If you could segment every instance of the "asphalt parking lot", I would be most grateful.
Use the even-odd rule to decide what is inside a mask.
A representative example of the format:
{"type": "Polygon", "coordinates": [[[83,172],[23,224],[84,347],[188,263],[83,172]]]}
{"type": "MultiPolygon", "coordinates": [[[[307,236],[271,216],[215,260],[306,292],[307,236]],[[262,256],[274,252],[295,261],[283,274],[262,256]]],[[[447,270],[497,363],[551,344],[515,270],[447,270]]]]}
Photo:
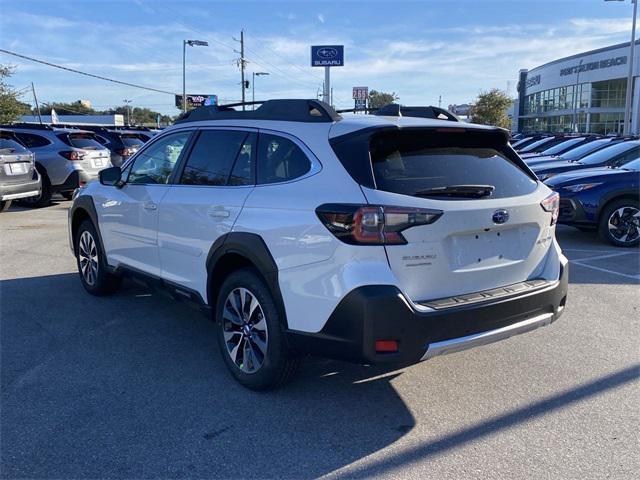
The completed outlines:
{"type": "Polygon", "coordinates": [[[595,236],[560,226],[557,236],[571,261],[569,301],[563,318],[549,327],[488,346],[435,359],[400,370],[379,369],[309,358],[292,384],[279,391],[260,394],[247,391],[232,380],[219,357],[210,321],[197,311],[130,282],[115,297],[93,298],[83,291],[67,244],[66,225],[67,201],[43,209],[26,210],[15,207],[0,216],[1,478],[309,478],[313,477],[478,478],[559,478],[568,479],[635,478],[640,468],[639,442],[640,422],[640,287],[640,258],[638,250],[617,249],[600,242],[595,236]]]}

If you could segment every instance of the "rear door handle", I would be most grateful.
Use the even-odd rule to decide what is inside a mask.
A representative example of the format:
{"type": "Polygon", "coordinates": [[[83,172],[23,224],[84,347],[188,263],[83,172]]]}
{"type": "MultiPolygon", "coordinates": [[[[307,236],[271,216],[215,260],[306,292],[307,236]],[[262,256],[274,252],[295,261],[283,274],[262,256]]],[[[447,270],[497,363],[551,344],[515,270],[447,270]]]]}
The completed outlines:
{"type": "Polygon", "coordinates": [[[143,204],[143,208],[146,210],[153,211],[157,210],[157,206],[155,203],[151,202],[146,202],[144,203],[143,204]]]}

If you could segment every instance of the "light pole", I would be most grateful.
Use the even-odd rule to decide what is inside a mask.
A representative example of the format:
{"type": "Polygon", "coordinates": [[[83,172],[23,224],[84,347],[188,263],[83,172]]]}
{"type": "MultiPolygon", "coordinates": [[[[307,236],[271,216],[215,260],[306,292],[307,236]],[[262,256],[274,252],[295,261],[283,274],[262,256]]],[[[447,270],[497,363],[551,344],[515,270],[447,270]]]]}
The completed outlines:
{"type": "Polygon", "coordinates": [[[580,60],[578,68],[576,82],[574,88],[573,97],[574,103],[573,122],[573,126],[572,131],[576,132],[580,131],[577,123],[577,116],[578,102],[581,100],[577,98],[579,82],[580,70],[581,66],[584,60],[580,60]]]}
{"type": "MultiPolygon", "coordinates": [[[[255,102],[255,78],[256,76],[260,76],[269,75],[269,73],[267,72],[253,72],[252,75],[252,103],[255,102]]],[[[252,105],[252,109],[256,110],[255,109],[255,105],[256,104],[252,105]]]]}
{"type": "MultiPolygon", "coordinates": [[[[637,0],[630,0],[633,4],[631,39],[629,53],[629,60],[628,62],[629,66],[626,89],[625,108],[623,130],[623,135],[629,135],[631,131],[631,119],[632,101],[633,79],[634,56],[635,44],[636,19],[637,11],[637,0]]],[[[625,1],[623,0],[604,0],[607,1],[625,1]]]]}
{"type": "Polygon", "coordinates": [[[132,102],[132,100],[128,99],[124,99],[123,102],[124,102],[127,114],[127,125],[129,126],[131,123],[131,114],[130,105],[132,102]]]}
{"type": "Polygon", "coordinates": [[[196,40],[183,40],[183,84],[182,107],[183,113],[186,113],[186,103],[187,105],[186,98],[186,45],[193,46],[208,46],[208,42],[204,41],[196,40]]]}

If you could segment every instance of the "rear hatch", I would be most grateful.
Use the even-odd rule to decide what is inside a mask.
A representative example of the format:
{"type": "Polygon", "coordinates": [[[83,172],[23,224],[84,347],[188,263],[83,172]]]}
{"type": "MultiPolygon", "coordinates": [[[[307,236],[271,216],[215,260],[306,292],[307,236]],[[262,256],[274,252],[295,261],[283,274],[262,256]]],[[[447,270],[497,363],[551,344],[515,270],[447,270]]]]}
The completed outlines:
{"type": "Polygon", "coordinates": [[[416,302],[472,293],[515,284],[538,277],[553,238],[552,214],[541,206],[541,202],[553,194],[544,186],[536,181],[524,164],[507,145],[507,139],[501,131],[457,128],[405,128],[374,133],[369,140],[370,166],[374,184],[362,188],[369,204],[393,207],[409,207],[443,212],[433,223],[412,226],[400,232],[406,243],[385,246],[389,263],[404,293],[416,302]]]}
{"type": "Polygon", "coordinates": [[[61,133],[57,135],[63,142],[78,151],[79,160],[76,160],[77,164],[83,168],[88,174],[96,175],[100,170],[111,166],[110,159],[110,152],[97,139],[94,133],[90,132],[73,132],[69,133],[61,133]]]}
{"type": "Polygon", "coordinates": [[[34,169],[33,154],[21,144],[12,132],[0,131],[0,182],[4,184],[16,184],[31,181],[34,175],[34,169]]]}

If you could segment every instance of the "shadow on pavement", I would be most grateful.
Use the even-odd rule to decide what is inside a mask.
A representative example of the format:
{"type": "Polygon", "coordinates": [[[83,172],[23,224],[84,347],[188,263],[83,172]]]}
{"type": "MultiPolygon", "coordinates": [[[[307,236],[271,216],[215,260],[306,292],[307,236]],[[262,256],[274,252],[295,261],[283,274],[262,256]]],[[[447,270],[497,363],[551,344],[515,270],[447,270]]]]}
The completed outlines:
{"type": "Polygon", "coordinates": [[[397,374],[389,370],[311,359],[306,362],[293,384],[271,393],[253,393],[236,384],[227,373],[214,339],[212,322],[197,311],[127,281],[121,294],[99,298],[84,293],[76,273],[0,281],[1,329],[1,396],[2,476],[6,478],[147,478],[152,477],[307,478],[329,473],[388,446],[412,429],[416,421],[390,383],[397,374]]]}

